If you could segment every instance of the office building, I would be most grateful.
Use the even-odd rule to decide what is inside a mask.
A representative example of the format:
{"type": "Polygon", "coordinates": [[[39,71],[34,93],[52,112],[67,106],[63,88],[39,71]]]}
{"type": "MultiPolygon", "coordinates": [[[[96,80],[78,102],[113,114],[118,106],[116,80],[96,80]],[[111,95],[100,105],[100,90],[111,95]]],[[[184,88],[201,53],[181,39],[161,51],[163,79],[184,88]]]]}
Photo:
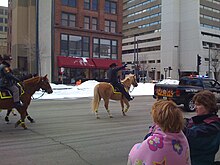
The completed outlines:
{"type": "Polygon", "coordinates": [[[8,28],[7,30],[8,18],[8,8],[6,7],[0,6],[0,55],[2,56],[7,55],[7,34],[8,28]]]}
{"type": "Polygon", "coordinates": [[[130,70],[137,70],[140,76],[147,76],[153,79],[160,80],[158,79],[170,77],[174,79],[179,79],[181,76],[193,74],[200,74],[214,76],[214,74],[218,75],[220,67],[219,64],[220,55],[219,51],[220,47],[220,0],[200,0],[196,1],[190,0],[123,0],[123,25],[122,58],[124,63],[130,64],[130,70]]]}

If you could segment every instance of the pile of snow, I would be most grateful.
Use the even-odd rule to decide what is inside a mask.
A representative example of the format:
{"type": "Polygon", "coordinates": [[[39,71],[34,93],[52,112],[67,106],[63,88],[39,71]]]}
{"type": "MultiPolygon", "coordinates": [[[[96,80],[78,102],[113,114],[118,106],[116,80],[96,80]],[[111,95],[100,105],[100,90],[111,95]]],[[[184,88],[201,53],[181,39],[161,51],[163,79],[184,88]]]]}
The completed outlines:
{"type": "MultiPolygon", "coordinates": [[[[94,80],[89,80],[82,83],[82,84],[77,86],[60,84],[56,85],[51,83],[51,86],[53,90],[53,93],[51,94],[47,94],[45,93],[42,97],[42,91],[37,91],[34,95],[33,97],[35,98],[42,99],[62,99],[67,98],[71,99],[87,97],[93,97],[94,91],[94,87],[100,82],[98,82],[94,80]]],[[[133,88],[133,86],[131,86],[130,93],[133,96],[138,96],[153,95],[154,93],[154,83],[138,83],[138,87],[133,88]]],[[[165,79],[158,83],[159,84],[177,84],[180,82],[177,80],[165,79]]]]}

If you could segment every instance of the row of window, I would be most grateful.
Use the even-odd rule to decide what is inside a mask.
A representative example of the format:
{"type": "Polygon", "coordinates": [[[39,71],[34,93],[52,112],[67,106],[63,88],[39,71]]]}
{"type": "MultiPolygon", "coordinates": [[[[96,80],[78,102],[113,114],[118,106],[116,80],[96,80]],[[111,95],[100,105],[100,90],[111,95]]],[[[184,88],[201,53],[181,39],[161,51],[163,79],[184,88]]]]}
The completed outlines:
{"type": "MultiPolygon", "coordinates": [[[[118,13],[117,12],[117,3],[113,1],[107,0],[105,0],[105,13],[114,14],[118,13]]],[[[99,0],[84,0],[84,9],[88,10],[92,10],[96,11],[98,10],[99,0]]],[[[76,7],[77,5],[77,0],[62,0],[62,5],[72,7],[76,7]]]]}
{"type": "MultiPolygon", "coordinates": [[[[150,60],[146,61],[139,61],[139,64],[145,64],[150,63],[148,64],[152,63],[150,64],[155,63],[161,63],[161,61],[159,60],[150,60]]],[[[129,64],[133,64],[135,62],[131,61],[128,61],[125,63],[129,64]]]]}
{"type": "Polygon", "coordinates": [[[208,19],[213,21],[220,22],[220,19],[213,17],[201,14],[200,13],[200,17],[203,18],[208,19]]]}
{"type": "Polygon", "coordinates": [[[138,8],[142,6],[150,3],[155,1],[157,0],[147,0],[144,2],[142,2],[138,4],[128,8],[127,10],[132,10],[136,8],[138,8]]]}
{"type": "MultiPolygon", "coordinates": [[[[139,48],[138,51],[139,53],[142,52],[157,51],[161,50],[160,49],[160,46],[153,46],[151,47],[139,48]]],[[[123,49],[122,54],[131,54],[135,52],[136,51],[138,50],[131,49],[129,50],[124,50],[123,49]]]]}
{"type": "MultiPolygon", "coordinates": [[[[90,41],[89,37],[83,36],[70,35],[66,34],[61,34],[61,55],[64,56],[83,57],[90,57],[90,41]]],[[[118,42],[115,40],[104,39],[98,38],[93,38],[92,45],[93,51],[92,49],[93,58],[103,58],[114,59],[118,59],[118,42]]]]}
{"type": "Polygon", "coordinates": [[[0,26],[0,32],[7,32],[8,28],[5,26],[0,26]]]}
{"type": "MultiPolygon", "coordinates": [[[[62,12],[61,21],[62,26],[74,27],[78,26],[76,24],[76,16],[75,14],[67,13],[62,12]]],[[[98,18],[94,17],[85,16],[84,19],[84,29],[100,30],[98,28],[98,18]]],[[[115,32],[117,32],[116,29],[117,29],[116,25],[116,21],[109,20],[105,20],[105,32],[117,33],[115,32]]]]}
{"type": "Polygon", "coordinates": [[[200,5],[200,8],[203,9],[208,10],[213,12],[220,13],[220,10],[219,10],[209,7],[202,5],[200,5]]]}
{"type": "Polygon", "coordinates": [[[203,27],[216,30],[220,30],[220,27],[213,26],[205,24],[200,24],[201,27],[203,27]]]}
{"type": "Polygon", "coordinates": [[[8,19],[6,18],[0,18],[0,23],[4,23],[7,24],[8,23],[8,19]]]}
{"type": "Polygon", "coordinates": [[[220,2],[216,0],[208,0],[206,1],[212,2],[218,4],[220,4],[220,2]]]}
{"type": "Polygon", "coordinates": [[[155,21],[157,22],[153,22],[146,24],[138,26],[138,28],[141,28],[139,29],[144,28],[156,25],[161,24],[161,21],[155,21]]]}
{"type": "Polygon", "coordinates": [[[162,5],[156,5],[154,6],[153,6],[149,8],[136,12],[128,15],[127,17],[130,17],[140,14],[147,12],[149,12],[162,7],[160,6],[162,5]]]}
{"type": "Polygon", "coordinates": [[[132,24],[135,23],[149,19],[160,16],[161,14],[162,13],[158,13],[154,14],[147,16],[136,19],[128,22],[128,24],[132,24]]]}
{"type": "Polygon", "coordinates": [[[8,10],[2,9],[0,9],[0,15],[6,15],[7,17],[8,13],[8,10]]]}

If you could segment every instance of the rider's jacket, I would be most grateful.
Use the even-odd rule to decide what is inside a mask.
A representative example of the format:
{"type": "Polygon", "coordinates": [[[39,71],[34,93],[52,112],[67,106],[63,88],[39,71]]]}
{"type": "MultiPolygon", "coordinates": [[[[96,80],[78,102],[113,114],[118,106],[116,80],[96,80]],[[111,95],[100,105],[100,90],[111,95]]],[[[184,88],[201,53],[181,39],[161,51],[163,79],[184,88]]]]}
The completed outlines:
{"type": "Polygon", "coordinates": [[[3,64],[1,64],[0,67],[0,87],[8,87],[12,86],[18,82],[19,82],[19,79],[15,77],[12,73],[12,72],[11,68],[3,64]]]}
{"type": "Polygon", "coordinates": [[[119,83],[118,78],[118,71],[124,69],[125,67],[126,66],[121,66],[123,67],[111,68],[108,70],[108,79],[111,84],[114,84],[119,83]]]}

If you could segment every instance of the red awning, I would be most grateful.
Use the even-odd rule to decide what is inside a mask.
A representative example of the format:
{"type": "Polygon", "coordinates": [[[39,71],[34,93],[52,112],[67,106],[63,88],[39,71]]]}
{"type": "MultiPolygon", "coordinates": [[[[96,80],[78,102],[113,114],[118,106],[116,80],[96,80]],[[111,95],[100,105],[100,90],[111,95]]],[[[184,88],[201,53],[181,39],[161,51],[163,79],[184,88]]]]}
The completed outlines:
{"type": "Polygon", "coordinates": [[[57,56],[57,61],[58,67],[76,68],[95,68],[95,65],[92,59],[83,57],[69,57],[61,56],[57,56]]]}
{"type": "Polygon", "coordinates": [[[121,66],[121,61],[119,60],[105,59],[99,59],[93,58],[94,64],[95,62],[95,67],[98,69],[108,69],[110,64],[115,63],[119,66],[121,66]]]}

